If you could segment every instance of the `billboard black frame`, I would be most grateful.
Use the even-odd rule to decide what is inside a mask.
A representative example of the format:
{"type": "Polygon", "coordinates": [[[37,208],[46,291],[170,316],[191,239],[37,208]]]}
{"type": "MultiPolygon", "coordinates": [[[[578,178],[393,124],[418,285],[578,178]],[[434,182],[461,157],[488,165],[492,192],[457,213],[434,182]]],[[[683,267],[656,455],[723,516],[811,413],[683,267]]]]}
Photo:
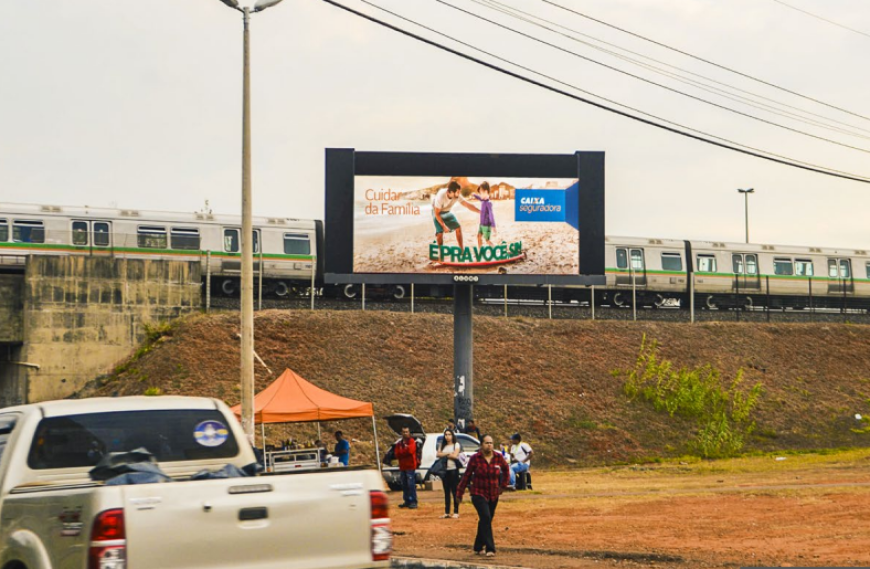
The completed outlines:
{"type": "Polygon", "coordinates": [[[487,285],[604,285],[604,252],[605,154],[598,151],[581,151],[564,155],[542,154],[484,154],[470,153],[360,152],[350,148],[327,148],[326,153],[326,167],[325,242],[330,244],[320,255],[325,255],[324,282],[331,284],[448,284],[463,283],[487,285]],[[579,180],[579,275],[441,273],[437,274],[403,273],[353,273],[354,219],[353,206],[355,176],[460,176],[472,177],[493,176],[532,178],[575,178],[579,180]]]}

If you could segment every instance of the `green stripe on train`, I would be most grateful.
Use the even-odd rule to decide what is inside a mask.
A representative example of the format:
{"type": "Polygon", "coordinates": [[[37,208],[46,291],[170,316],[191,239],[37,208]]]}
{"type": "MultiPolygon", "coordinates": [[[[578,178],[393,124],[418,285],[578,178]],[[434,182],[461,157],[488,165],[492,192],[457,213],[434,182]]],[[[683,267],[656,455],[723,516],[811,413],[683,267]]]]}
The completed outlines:
{"type": "MultiPolygon", "coordinates": [[[[152,255],[206,256],[207,251],[195,250],[155,249],[151,248],[80,246],[61,244],[35,243],[20,243],[0,242],[0,248],[13,249],[29,249],[45,251],[88,252],[105,252],[106,254],[117,253],[152,255]]],[[[273,259],[303,261],[313,261],[315,256],[307,255],[294,255],[284,254],[258,253],[254,255],[255,259],[273,259]]],[[[241,253],[211,252],[211,257],[241,258],[241,253]]]]}

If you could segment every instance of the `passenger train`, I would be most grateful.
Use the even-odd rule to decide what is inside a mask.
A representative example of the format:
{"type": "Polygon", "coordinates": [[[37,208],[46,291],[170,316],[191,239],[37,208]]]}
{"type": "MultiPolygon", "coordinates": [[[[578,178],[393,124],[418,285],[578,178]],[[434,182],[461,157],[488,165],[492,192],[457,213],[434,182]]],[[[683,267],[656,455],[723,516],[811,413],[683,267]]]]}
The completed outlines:
{"type": "MultiPolygon", "coordinates": [[[[595,304],[615,306],[688,307],[692,295],[696,307],[710,309],[749,308],[762,305],[777,308],[870,308],[870,255],[864,250],[643,238],[606,237],[605,249],[606,287],[553,287],[553,300],[590,302],[594,295],[595,304]]],[[[241,217],[206,213],[175,213],[117,209],[0,203],[0,267],[22,265],[28,255],[102,255],[120,258],[150,258],[201,261],[204,285],[209,278],[212,292],[232,296],[239,292],[241,217]]],[[[360,294],[356,285],[322,288],[324,237],[322,221],[276,217],[254,217],[254,275],[262,281],[264,294],[282,297],[307,294],[312,281],[325,294],[354,298],[360,294]]],[[[416,287],[417,296],[442,296],[450,294],[449,287],[416,287]]],[[[511,287],[511,298],[542,297],[533,287],[511,287]]],[[[480,296],[500,297],[503,287],[474,287],[480,296]]],[[[399,285],[382,291],[397,299],[403,298],[410,288],[399,285]]]]}

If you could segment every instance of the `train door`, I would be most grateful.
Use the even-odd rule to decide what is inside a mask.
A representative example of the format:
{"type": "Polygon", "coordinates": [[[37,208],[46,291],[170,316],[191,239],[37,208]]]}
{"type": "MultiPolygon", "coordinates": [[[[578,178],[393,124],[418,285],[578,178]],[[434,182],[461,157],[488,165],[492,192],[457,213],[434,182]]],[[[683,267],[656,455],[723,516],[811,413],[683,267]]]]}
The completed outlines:
{"type": "Polygon", "coordinates": [[[80,220],[73,220],[71,226],[72,237],[71,242],[74,247],[85,248],[92,252],[96,250],[107,250],[112,248],[112,242],[111,223],[106,221],[80,220]]]}
{"type": "Polygon", "coordinates": [[[628,286],[634,285],[639,286],[646,286],[647,284],[644,253],[643,249],[637,248],[616,248],[617,269],[628,273],[617,274],[616,280],[616,284],[628,286]]]}
{"type": "MultiPolygon", "coordinates": [[[[223,228],[223,247],[225,253],[238,254],[241,252],[241,245],[240,238],[241,230],[238,228],[223,228]]],[[[253,253],[255,257],[254,262],[254,272],[259,271],[260,239],[260,229],[253,229],[253,253]]],[[[241,271],[241,260],[235,260],[224,261],[221,269],[231,271],[241,271]]]]}
{"type": "Polygon", "coordinates": [[[745,292],[753,292],[760,290],[760,277],[758,267],[758,258],[757,254],[741,253],[733,253],[732,258],[733,286],[734,291],[738,293],[745,292]]]}
{"type": "Polygon", "coordinates": [[[854,284],[851,267],[851,260],[847,258],[828,258],[828,294],[838,294],[854,292],[854,284]]]}

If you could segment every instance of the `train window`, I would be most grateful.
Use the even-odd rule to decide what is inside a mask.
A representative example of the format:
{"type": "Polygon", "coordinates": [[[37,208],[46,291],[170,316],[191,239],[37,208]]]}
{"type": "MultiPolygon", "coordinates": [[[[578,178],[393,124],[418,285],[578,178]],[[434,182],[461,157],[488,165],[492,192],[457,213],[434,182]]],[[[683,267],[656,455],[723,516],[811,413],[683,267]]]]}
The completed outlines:
{"type": "Polygon", "coordinates": [[[628,267],[627,254],[627,250],[622,248],[616,249],[616,253],[617,269],[627,269],[628,267]]]}
{"type": "Polygon", "coordinates": [[[681,255],[678,253],[671,253],[663,252],[661,257],[662,265],[662,270],[675,271],[683,271],[681,255]]]}
{"type": "Polygon", "coordinates": [[[12,241],[23,243],[45,243],[45,231],[43,222],[37,221],[13,220],[13,227],[12,241]]]}
{"type": "Polygon", "coordinates": [[[795,275],[802,276],[813,276],[814,274],[813,262],[811,260],[803,259],[795,259],[795,275]]]}
{"type": "Polygon", "coordinates": [[[867,262],[866,265],[866,270],[867,278],[870,279],[870,262],[867,262]]]}
{"type": "Polygon", "coordinates": [[[736,274],[741,274],[744,272],[743,263],[743,254],[732,254],[732,272],[736,274]]]}
{"type": "Polygon", "coordinates": [[[142,248],[159,249],[165,249],[167,246],[167,236],[165,227],[155,226],[139,226],[137,236],[138,246],[142,248]]]}
{"type": "Polygon", "coordinates": [[[240,232],[238,229],[224,229],[224,251],[232,253],[238,253],[240,250],[239,236],[240,232]]]}
{"type": "Polygon", "coordinates": [[[829,277],[838,277],[837,259],[828,259],[828,269],[829,277]]]}
{"type": "Polygon", "coordinates": [[[93,245],[100,247],[108,247],[110,243],[110,227],[108,222],[93,222],[93,245]]]}
{"type": "Polygon", "coordinates": [[[305,234],[293,234],[285,233],[283,237],[284,241],[284,253],[291,255],[310,255],[310,242],[308,236],[305,234]]]}
{"type": "Polygon", "coordinates": [[[253,253],[256,254],[260,252],[260,247],[259,243],[260,239],[260,231],[255,229],[253,232],[253,253]]]}
{"type": "Polygon", "coordinates": [[[758,273],[757,255],[753,254],[745,254],[745,270],[746,274],[751,275],[757,275],[758,273]]]}
{"type": "Polygon", "coordinates": [[[644,271],[645,269],[644,264],[643,251],[639,249],[632,249],[630,253],[631,253],[631,262],[632,270],[637,271],[644,271]]]}
{"type": "Polygon", "coordinates": [[[198,250],[200,245],[200,237],[198,229],[188,228],[182,228],[172,227],[170,235],[170,248],[176,250],[198,250]]]}
{"type": "Polygon", "coordinates": [[[840,259],[840,278],[851,278],[851,261],[847,259],[840,259]]]}
{"type": "Polygon", "coordinates": [[[0,219],[0,242],[4,242],[8,241],[9,237],[9,229],[7,221],[4,219],[0,219]]]}
{"type": "Polygon", "coordinates": [[[717,264],[715,256],[711,255],[699,254],[697,257],[697,272],[708,272],[713,273],[717,271],[717,264]]]}
{"type": "Polygon", "coordinates": [[[774,275],[794,275],[792,260],[789,258],[774,258],[773,262],[774,270],[774,275]]]}
{"type": "Polygon", "coordinates": [[[88,223],[84,221],[72,221],[72,244],[78,246],[87,246],[89,241],[88,236],[88,223]]]}

